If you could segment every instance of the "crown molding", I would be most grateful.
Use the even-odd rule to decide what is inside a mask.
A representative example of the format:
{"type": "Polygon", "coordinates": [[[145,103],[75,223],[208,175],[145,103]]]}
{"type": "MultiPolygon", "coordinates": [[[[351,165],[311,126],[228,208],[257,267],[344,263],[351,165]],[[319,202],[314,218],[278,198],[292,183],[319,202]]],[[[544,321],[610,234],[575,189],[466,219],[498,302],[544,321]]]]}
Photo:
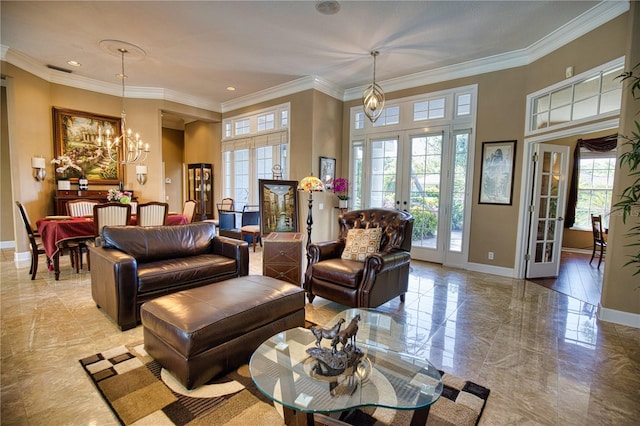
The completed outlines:
{"type": "Polygon", "coordinates": [[[306,90],[314,89],[340,100],[342,100],[343,94],[343,90],[337,87],[331,83],[316,76],[308,76],[270,88],[248,95],[225,102],[221,104],[222,113],[224,113],[281,97],[306,90]]]}
{"type": "MultiPolygon", "coordinates": [[[[552,52],[622,14],[629,10],[629,1],[603,1],[557,30],[524,49],[439,68],[379,82],[387,93],[440,82],[512,68],[526,65],[552,52]]],[[[212,102],[205,98],[194,96],[163,88],[135,87],[125,87],[125,96],[146,99],[158,99],[223,113],[313,88],[343,102],[361,98],[365,85],[344,90],[331,83],[316,76],[307,76],[302,78],[222,103],[212,102]]],[[[32,58],[7,46],[0,45],[1,59],[49,82],[115,96],[121,96],[121,86],[46,68],[32,58]]]]}

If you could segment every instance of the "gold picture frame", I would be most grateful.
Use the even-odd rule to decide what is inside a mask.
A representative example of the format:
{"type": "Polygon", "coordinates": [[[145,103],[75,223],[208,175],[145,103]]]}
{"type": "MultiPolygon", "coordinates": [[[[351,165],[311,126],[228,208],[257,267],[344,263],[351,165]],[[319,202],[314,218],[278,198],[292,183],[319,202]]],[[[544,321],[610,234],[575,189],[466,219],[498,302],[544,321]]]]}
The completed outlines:
{"type": "Polygon", "coordinates": [[[298,181],[284,180],[271,180],[259,179],[259,198],[261,217],[260,223],[262,236],[265,236],[272,232],[298,232],[298,181]]]}
{"type": "MultiPolygon", "coordinates": [[[[111,135],[120,136],[120,128],[121,118],[85,112],[53,107],[53,122],[54,150],[55,158],[66,156],[75,164],[82,168],[84,174],[90,182],[101,184],[116,184],[124,179],[124,168],[121,163],[111,158],[104,143],[100,144],[98,140],[99,136],[104,135],[109,131],[111,135]]],[[[82,173],[76,169],[69,167],[64,177],[56,173],[57,178],[69,179],[74,182],[78,180],[82,173]]],[[[120,152],[118,151],[116,159],[120,160],[120,152]]]]}

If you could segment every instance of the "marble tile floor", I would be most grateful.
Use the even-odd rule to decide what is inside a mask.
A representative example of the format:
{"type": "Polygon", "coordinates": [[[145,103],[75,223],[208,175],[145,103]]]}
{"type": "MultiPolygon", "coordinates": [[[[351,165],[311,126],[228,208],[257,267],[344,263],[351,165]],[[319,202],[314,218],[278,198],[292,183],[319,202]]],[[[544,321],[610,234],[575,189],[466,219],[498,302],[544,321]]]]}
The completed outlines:
{"type": "MultiPolygon", "coordinates": [[[[407,324],[405,351],[426,358],[439,368],[490,387],[491,393],[480,425],[627,425],[636,424],[640,415],[640,330],[599,321],[594,306],[530,282],[448,268],[417,261],[412,263],[408,295],[404,305],[396,298],[378,309],[407,324]]],[[[142,341],[142,327],[122,332],[93,304],[90,292],[90,275],[86,270],[77,275],[71,268],[66,257],[61,261],[61,280],[55,281],[42,259],[36,281],[29,280],[28,264],[15,265],[13,251],[0,251],[1,355],[0,423],[16,425],[116,425],[117,421],[78,363],[78,359],[112,347],[142,341]]],[[[306,309],[308,320],[323,324],[346,307],[317,297],[306,309]]],[[[250,269],[253,274],[261,274],[261,251],[251,252],[250,269]]]]}

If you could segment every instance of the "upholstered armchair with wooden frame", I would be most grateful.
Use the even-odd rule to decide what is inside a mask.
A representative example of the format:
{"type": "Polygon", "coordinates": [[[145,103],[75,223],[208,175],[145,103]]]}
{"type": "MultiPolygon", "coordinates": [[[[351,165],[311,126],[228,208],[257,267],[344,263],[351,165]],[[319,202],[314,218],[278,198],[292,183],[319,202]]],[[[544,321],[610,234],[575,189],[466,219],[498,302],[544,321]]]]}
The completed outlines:
{"type": "Polygon", "coordinates": [[[310,261],[305,274],[304,288],[311,304],[316,295],[351,307],[374,308],[398,296],[404,302],[408,286],[411,241],[414,219],[410,213],[398,210],[377,208],[345,212],[339,216],[339,234],[337,240],[309,244],[310,261]],[[375,238],[380,238],[378,246],[375,238]],[[377,227],[381,231],[372,231],[377,227]]]}

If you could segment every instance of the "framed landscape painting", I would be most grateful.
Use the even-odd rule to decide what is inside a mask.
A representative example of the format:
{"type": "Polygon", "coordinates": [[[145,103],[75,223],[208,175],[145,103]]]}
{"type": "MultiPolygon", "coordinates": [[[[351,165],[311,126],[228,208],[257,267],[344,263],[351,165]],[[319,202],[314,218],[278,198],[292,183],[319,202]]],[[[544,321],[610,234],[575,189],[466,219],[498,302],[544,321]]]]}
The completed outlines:
{"type": "Polygon", "coordinates": [[[483,142],[482,147],[482,155],[479,198],[479,204],[487,204],[512,205],[512,200],[516,145],[516,140],[511,141],[489,142],[483,142]]]}
{"type": "Polygon", "coordinates": [[[112,135],[119,136],[121,118],[53,107],[54,149],[55,158],[67,164],[71,163],[78,167],[66,167],[63,173],[55,173],[58,178],[76,181],[83,173],[90,182],[105,184],[116,184],[123,180],[123,166],[116,160],[120,158],[120,151],[110,153],[105,144],[99,142],[99,137],[107,134],[107,130],[112,135]]]}
{"type": "Polygon", "coordinates": [[[298,232],[298,190],[297,192],[298,181],[278,180],[271,180],[259,179],[259,200],[261,208],[261,227],[262,235],[265,236],[272,232],[298,232]]]}

